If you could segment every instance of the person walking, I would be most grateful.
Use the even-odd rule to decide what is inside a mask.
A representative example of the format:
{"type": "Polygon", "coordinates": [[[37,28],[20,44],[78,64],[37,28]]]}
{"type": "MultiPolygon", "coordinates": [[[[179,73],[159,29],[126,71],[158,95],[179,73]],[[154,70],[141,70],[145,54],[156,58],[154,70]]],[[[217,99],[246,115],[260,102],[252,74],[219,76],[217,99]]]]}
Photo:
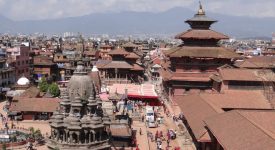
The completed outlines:
{"type": "Polygon", "coordinates": [[[151,142],[155,141],[154,140],[153,134],[150,134],[151,142]]]}
{"type": "Polygon", "coordinates": [[[140,131],[139,129],[140,132],[140,135],[142,135],[142,129],[140,127],[140,131]]]}
{"type": "Polygon", "coordinates": [[[145,118],[143,114],[142,116],[142,122],[144,122],[144,118],[145,118]]]}
{"type": "Polygon", "coordinates": [[[169,129],[167,132],[167,138],[169,141],[171,137],[170,134],[169,129]]]}
{"type": "Polygon", "coordinates": [[[169,147],[170,141],[171,140],[167,139],[167,147],[169,147]]]}
{"type": "Polygon", "coordinates": [[[158,131],[156,131],[155,137],[155,141],[157,141],[158,137],[158,131]]]}
{"type": "Polygon", "coordinates": [[[160,138],[163,138],[163,132],[161,130],[159,134],[160,138]]]}

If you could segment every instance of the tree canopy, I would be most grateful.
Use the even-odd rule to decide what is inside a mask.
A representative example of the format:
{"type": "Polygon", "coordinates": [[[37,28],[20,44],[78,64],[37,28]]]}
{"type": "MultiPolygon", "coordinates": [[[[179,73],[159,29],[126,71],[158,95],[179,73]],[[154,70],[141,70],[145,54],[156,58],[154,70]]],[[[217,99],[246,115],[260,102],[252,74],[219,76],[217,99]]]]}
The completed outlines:
{"type": "Polygon", "coordinates": [[[49,87],[49,83],[48,85],[47,81],[45,77],[42,77],[41,82],[40,81],[38,85],[41,92],[47,92],[47,91],[49,87]]]}
{"type": "Polygon", "coordinates": [[[38,85],[41,92],[48,92],[54,97],[56,97],[60,95],[60,91],[58,85],[55,83],[53,83],[49,84],[44,76],[39,83],[38,85]]]}
{"type": "Polygon", "coordinates": [[[49,89],[48,89],[50,94],[55,97],[59,96],[60,92],[58,85],[56,83],[52,83],[49,87],[49,89]]]}

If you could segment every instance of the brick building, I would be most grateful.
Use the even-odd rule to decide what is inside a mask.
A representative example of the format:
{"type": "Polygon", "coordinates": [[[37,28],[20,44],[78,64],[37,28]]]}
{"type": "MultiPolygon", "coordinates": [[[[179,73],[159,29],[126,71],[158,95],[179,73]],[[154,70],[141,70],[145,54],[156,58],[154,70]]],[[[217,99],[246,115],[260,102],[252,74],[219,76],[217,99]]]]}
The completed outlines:
{"type": "Polygon", "coordinates": [[[33,65],[34,69],[33,74],[34,72],[34,78],[36,79],[40,79],[42,77],[49,77],[53,75],[53,74],[57,75],[57,65],[54,63],[53,62],[52,58],[45,56],[41,56],[41,55],[39,56],[35,56],[34,59],[33,65]]]}
{"type": "Polygon", "coordinates": [[[27,46],[18,46],[20,47],[7,48],[6,53],[7,51],[7,57],[10,64],[10,65],[14,67],[16,71],[15,72],[16,80],[18,80],[23,75],[28,78],[30,77],[30,69],[29,71],[30,63],[30,57],[29,59],[30,48],[27,46]]]}

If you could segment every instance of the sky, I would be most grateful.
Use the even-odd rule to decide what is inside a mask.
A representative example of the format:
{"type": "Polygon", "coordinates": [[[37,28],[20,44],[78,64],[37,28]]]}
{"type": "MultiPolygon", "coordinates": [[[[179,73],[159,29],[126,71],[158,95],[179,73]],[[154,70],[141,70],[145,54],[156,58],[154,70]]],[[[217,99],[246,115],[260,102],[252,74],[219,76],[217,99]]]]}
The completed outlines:
{"type": "MultiPolygon", "coordinates": [[[[54,19],[70,17],[81,16],[93,13],[120,12],[124,11],[147,12],[163,12],[175,7],[181,7],[193,10],[198,10],[198,0],[0,0],[0,14],[10,19],[15,20],[35,20],[54,19]]],[[[275,0],[201,0],[206,11],[207,12],[217,13],[235,16],[245,16],[262,18],[265,17],[275,17],[275,0]]]]}

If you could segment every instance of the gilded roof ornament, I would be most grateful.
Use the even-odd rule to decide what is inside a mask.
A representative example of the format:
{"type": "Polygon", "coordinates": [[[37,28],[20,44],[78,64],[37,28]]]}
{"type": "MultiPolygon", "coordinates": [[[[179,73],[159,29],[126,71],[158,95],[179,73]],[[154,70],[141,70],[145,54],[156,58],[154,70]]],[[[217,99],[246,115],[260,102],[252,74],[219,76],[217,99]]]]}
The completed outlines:
{"type": "Polygon", "coordinates": [[[205,11],[203,9],[201,1],[199,1],[199,9],[197,15],[205,15],[205,11]]]}

